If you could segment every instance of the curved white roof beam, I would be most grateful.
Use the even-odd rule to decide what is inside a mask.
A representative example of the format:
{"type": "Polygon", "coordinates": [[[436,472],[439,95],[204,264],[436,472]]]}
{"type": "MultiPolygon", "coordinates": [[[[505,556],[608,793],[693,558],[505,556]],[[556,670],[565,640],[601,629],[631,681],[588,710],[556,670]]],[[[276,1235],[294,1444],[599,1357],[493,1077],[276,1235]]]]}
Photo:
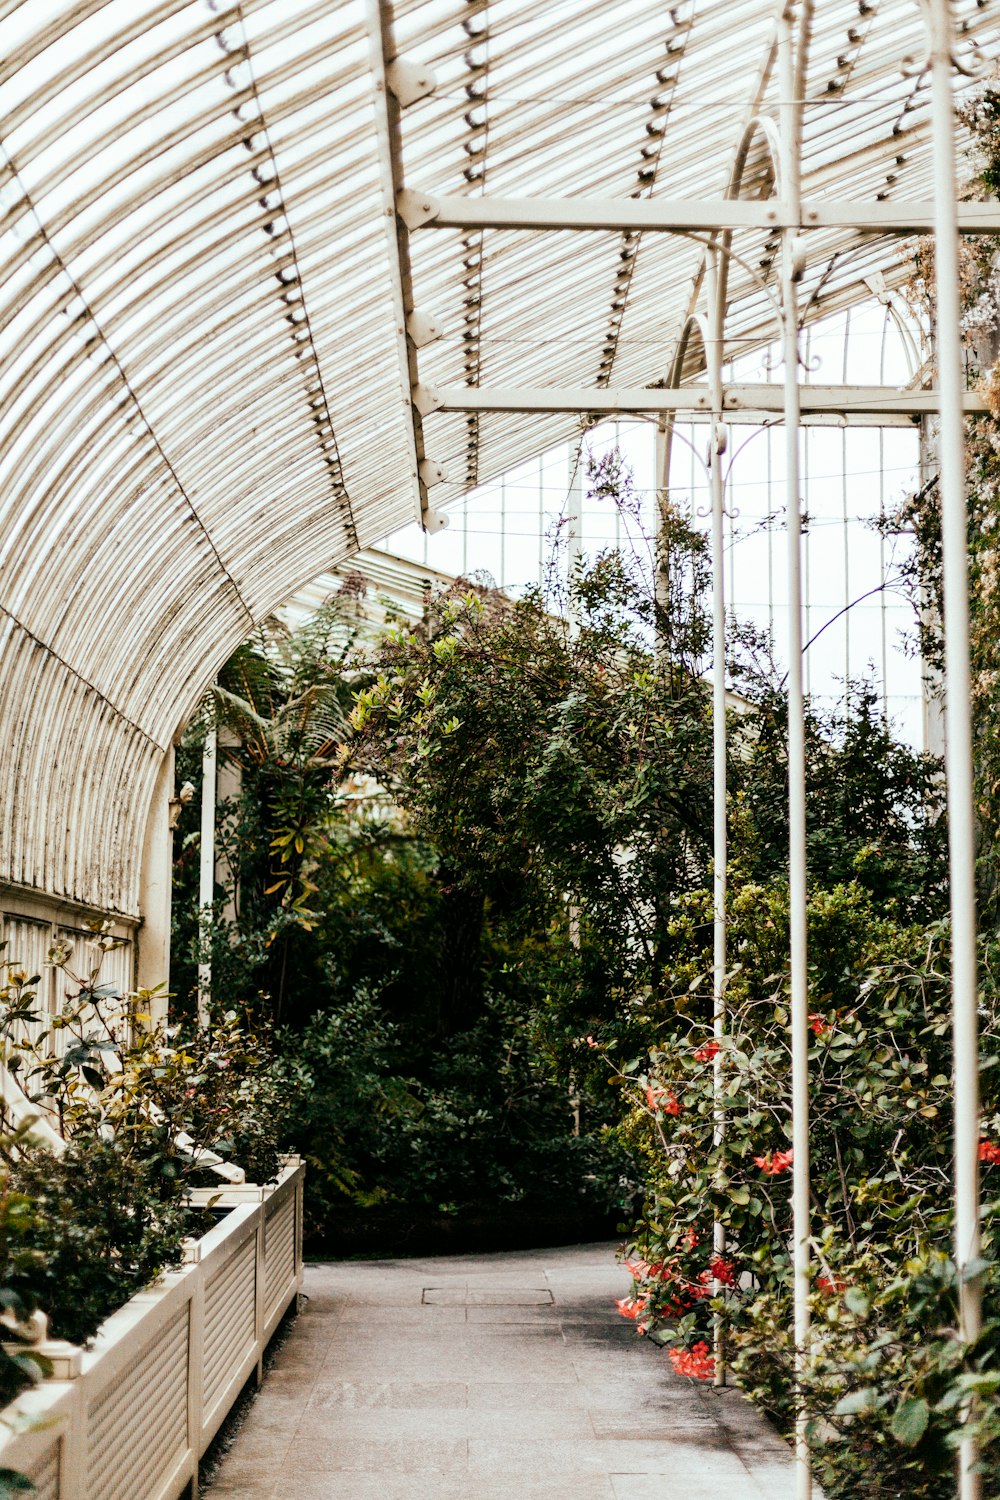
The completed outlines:
{"type": "MultiPolygon", "coordinates": [[[[565,235],[486,227],[410,233],[412,305],[399,308],[371,78],[370,20],[362,0],[37,0],[0,6],[0,720],[0,879],[135,917],[144,820],[163,755],[203,687],[259,617],[339,557],[400,527],[413,513],[413,419],[400,395],[401,351],[423,387],[637,388],[659,382],[665,354],[696,304],[703,246],[665,233],[630,237],[613,228],[565,235]],[[407,321],[414,310],[437,323],[442,336],[428,344],[407,321]]],[[[747,126],[776,110],[771,0],[684,0],[658,11],[645,0],[402,0],[393,9],[395,62],[437,84],[401,112],[394,147],[398,180],[420,193],[626,202],[724,198],[732,183],[734,143],[746,142],[748,171],[770,128],[747,126]]],[[[897,70],[922,34],[914,0],[883,0],[860,19],[856,0],[827,0],[817,16],[806,93],[802,188],[807,199],[914,200],[931,197],[927,89],[897,70]]],[[[427,457],[450,476],[432,489],[435,509],[578,429],[576,414],[439,409],[422,418],[427,457]]],[[[892,287],[907,247],[837,225],[811,231],[817,269],[802,288],[819,312],[858,300],[863,276],[879,269],[892,287]]],[[[727,331],[741,344],[771,337],[767,296],[739,267],[730,274],[727,331]]],[[[996,23],[971,0],[954,1],[993,57],[999,53],[996,23]]],[[[767,231],[741,231],[740,247],[751,267],[766,256],[767,231]]]]}

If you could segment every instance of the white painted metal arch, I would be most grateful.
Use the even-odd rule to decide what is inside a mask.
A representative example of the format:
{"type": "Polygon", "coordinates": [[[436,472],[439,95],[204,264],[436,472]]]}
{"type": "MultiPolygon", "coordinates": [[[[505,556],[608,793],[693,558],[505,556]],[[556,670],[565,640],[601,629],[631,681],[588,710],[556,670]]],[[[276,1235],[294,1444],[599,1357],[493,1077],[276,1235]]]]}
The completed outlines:
{"type": "MultiPolygon", "coordinates": [[[[143,822],[165,751],[206,681],[251,625],[311,575],[430,505],[435,506],[577,428],[583,398],[563,399],[565,389],[593,390],[596,410],[611,392],[662,382],[699,285],[703,243],[630,221],[662,210],[710,227],[740,157],[749,227],[736,231],[742,257],[767,283],[783,213],[762,223],[752,184],[774,176],[757,149],[743,163],[748,125],[776,115],[775,12],[768,0],[686,0],[663,12],[643,1],[402,0],[396,7],[337,0],[10,0],[0,7],[0,411],[0,879],[137,915],[143,822]],[[604,217],[570,237],[506,227],[490,207],[494,195],[560,203],[596,200],[604,217]],[[391,192],[399,185],[468,205],[479,227],[410,231],[402,277],[391,192]],[[457,409],[456,388],[481,405],[492,388],[543,393],[508,411],[457,409]],[[453,397],[424,418],[412,406],[416,380],[453,397]],[[380,51],[401,98],[373,89],[372,57],[380,51]],[[559,410],[542,410],[549,386],[561,387],[559,410]]],[[[884,0],[876,7],[834,0],[819,9],[805,93],[802,191],[818,212],[802,302],[813,312],[856,299],[873,268],[894,281],[906,251],[890,221],[925,224],[931,192],[927,89],[899,71],[923,34],[914,0],[884,0]]],[[[771,305],[756,281],[735,265],[728,274],[730,348],[771,336],[771,305]]],[[[982,21],[973,0],[960,0],[958,20],[982,21]]],[[[997,50],[988,19],[981,40],[997,50]]]]}

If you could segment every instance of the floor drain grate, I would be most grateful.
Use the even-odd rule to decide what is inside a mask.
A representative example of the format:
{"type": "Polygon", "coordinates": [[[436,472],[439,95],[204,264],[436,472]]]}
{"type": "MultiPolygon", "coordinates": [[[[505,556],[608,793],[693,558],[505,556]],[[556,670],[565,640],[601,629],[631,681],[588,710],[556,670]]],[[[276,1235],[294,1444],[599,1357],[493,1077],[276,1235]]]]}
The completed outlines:
{"type": "Polygon", "coordinates": [[[483,1289],[459,1287],[424,1287],[422,1294],[422,1303],[426,1305],[461,1306],[529,1306],[552,1305],[554,1300],[550,1288],[509,1288],[483,1289]]]}

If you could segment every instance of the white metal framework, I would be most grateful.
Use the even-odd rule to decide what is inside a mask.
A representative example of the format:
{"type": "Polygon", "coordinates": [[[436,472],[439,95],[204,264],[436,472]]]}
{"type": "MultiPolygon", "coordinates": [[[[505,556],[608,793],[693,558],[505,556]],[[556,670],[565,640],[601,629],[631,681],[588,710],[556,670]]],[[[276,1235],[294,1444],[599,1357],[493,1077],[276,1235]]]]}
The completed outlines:
{"type": "MultiPolygon", "coordinates": [[[[803,421],[910,422],[939,407],[944,517],[956,1058],[957,1260],[975,1260],[977,1105],[962,417],[978,400],[963,390],[958,340],[957,232],[997,232],[996,206],[956,203],[954,99],[980,55],[997,60],[1000,34],[988,0],[606,0],[29,0],[0,1],[0,881],[136,918],[147,815],[166,818],[170,744],[204,686],[251,626],[307,579],[417,513],[433,528],[446,501],[579,430],[581,417],[629,411],[706,414],[718,453],[729,421],[778,408],[787,428],[789,653],[796,1337],[801,1350],[807,1331],[809,1209],[804,807],[801,668],[799,434],[803,421]],[[800,385],[800,324],[868,297],[873,277],[891,291],[907,273],[914,235],[932,231],[937,245],[939,390],[800,385]],[[718,372],[733,356],[778,339],[784,354],[783,386],[723,386],[718,372]],[[698,314],[709,337],[687,337],[698,314]]],[[[716,1014],[723,1021],[725,847],[717,839],[716,1014]]],[[[976,1329],[976,1287],[963,1285],[963,1325],[976,1329]]],[[[965,1453],[961,1493],[978,1495],[973,1453],[965,1453]]],[[[809,1493],[807,1452],[800,1432],[799,1497],[809,1493]]],[[[724,624],[717,576],[716,640],[724,624]]]]}

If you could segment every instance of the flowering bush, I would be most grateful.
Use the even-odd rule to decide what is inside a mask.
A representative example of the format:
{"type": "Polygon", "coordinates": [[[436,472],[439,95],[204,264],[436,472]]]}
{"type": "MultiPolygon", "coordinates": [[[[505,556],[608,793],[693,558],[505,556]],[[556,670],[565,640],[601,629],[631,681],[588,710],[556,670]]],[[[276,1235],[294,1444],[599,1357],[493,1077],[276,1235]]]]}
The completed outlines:
{"type": "Polygon", "coordinates": [[[82,953],[54,949],[49,958],[66,987],[65,1005],[50,1018],[35,1008],[37,980],[0,950],[0,1044],[5,1065],[18,1076],[28,1098],[66,1143],[60,1157],[32,1142],[30,1125],[0,1138],[0,1178],[9,1203],[23,1205],[15,1219],[11,1212],[7,1239],[8,1279],[19,1306],[44,1309],[54,1335],[86,1343],[106,1316],[167,1267],[180,1263],[183,1239],[196,1228],[200,1217],[186,1206],[185,1189],[202,1181],[219,1182],[202,1164],[202,1152],[213,1151],[234,1161],[259,1181],[271,1180],[278,1170],[287,1088],[270,1069],[267,1036],[252,1036],[230,1015],[202,1034],[149,1026],[150,991],[126,996],[100,980],[103,955],[114,943],[105,924],[95,923],[93,938],[82,953]]]}
{"type": "MultiPolygon", "coordinates": [[[[950,1219],[946,1193],[951,1170],[950,1020],[946,929],[904,928],[882,919],[864,892],[846,886],[810,900],[815,992],[825,996],[821,1027],[810,1023],[811,1179],[814,1197],[814,1321],[806,1389],[820,1479],[830,1497],[846,1496],[862,1478],[872,1495],[935,1497],[949,1492],[955,1447],[971,1394],[990,1470],[1000,1478],[1000,1415],[992,1395],[1000,1389],[1000,1339],[989,1291],[984,1336],[970,1349],[957,1341],[954,1271],[947,1254],[950,1219]],[[834,955],[836,970],[822,974],[823,955],[834,955]]],[[[735,963],[727,984],[728,1027],[716,1054],[703,1039],[706,1014],[693,1009],[701,985],[677,994],[679,1020],[644,1054],[615,1064],[616,1046],[604,1051],[630,1108],[623,1129],[649,1163],[646,1215],[627,1256],[634,1286],[619,1307],[645,1337],[666,1345],[673,1368],[695,1379],[712,1378],[713,1321],[723,1318],[733,1367],[747,1390],[785,1425],[792,1417],[790,1193],[788,1006],[780,963],[786,917],[782,890],[734,885],[730,899],[735,963]],[[719,1141],[713,1069],[721,1064],[726,1130],[719,1141]],[[713,1252],[713,1215],[725,1226],[726,1254],[713,1252]]],[[[981,1158],[988,1173],[1000,1159],[992,1138],[1000,1121],[1000,1082],[989,1063],[1000,1039],[1000,995],[994,978],[998,949],[985,946],[982,1021],[985,1058],[981,1158]]],[[[993,1218],[985,1219],[984,1255],[992,1254],[993,1218]]]]}

